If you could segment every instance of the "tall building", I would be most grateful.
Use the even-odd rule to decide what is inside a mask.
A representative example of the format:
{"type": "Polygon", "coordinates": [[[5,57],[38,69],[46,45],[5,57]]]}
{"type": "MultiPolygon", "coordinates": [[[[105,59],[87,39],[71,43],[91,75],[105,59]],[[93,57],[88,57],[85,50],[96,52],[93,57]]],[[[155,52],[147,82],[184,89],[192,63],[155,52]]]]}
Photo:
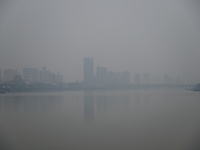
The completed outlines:
{"type": "Polygon", "coordinates": [[[94,68],[93,58],[84,58],[84,62],[82,63],[84,63],[83,67],[84,73],[84,83],[86,86],[90,86],[94,84],[94,72],[93,68],[94,68]]]}
{"type": "Polygon", "coordinates": [[[51,73],[51,81],[52,83],[56,83],[56,74],[55,73],[51,73]]]}
{"type": "Polygon", "coordinates": [[[46,67],[43,67],[43,82],[46,83],[51,83],[51,71],[50,70],[46,70],[46,67]]]}
{"type": "Polygon", "coordinates": [[[61,73],[57,72],[57,75],[55,76],[56,80],[56,83],[62,83],[63,81],[63,76],[59,74],[61,73]]]}
{"type": "Polygon", "coordinates": [[[93,121],[94,119],[94,94],[93,92],[89,92],[85,91],[84,94],[84,120],[87,121],[93,121]]]}
{"type": "Polygon", "coordinates": [[[44,81],[43,75],[43,71],[41,69],[39,72],[39,82],[43,83],[44,81]]]}
{"type": "Polygon", "coordinates": [[[107,68],[98,66],[97,69],[97,73],[96,78],[98,87],[99,86],[106,86],[107,84],[107,68]]]}
{"type": "Polygon", "coordinates": [[[140,83],[140,74],[135,74],[134,79],[134,84],[139,85],[140,83]]]}
{"type": "Polygon", "coordinates": [[[28,82],[38,82],[39,80],[39,69],[35,68],[23,68],[23,79],[28,82]]]}

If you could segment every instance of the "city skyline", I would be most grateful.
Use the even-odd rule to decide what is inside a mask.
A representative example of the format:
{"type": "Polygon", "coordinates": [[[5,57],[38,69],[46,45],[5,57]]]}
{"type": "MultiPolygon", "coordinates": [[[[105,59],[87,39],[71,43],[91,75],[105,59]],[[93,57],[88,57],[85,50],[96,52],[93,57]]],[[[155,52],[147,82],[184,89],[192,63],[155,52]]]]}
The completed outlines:
{"type": "Polygon", "coordinates": [[[163,80],[165,73],[174,78],[181,77],[182,82],[195,84],[200,82],[200,70],[199,66],[200,46],[199,42],[200,36],[200,24],[198,2],[184,2],[180,0],[175,1],[171,0],[163,2],[153,1],[154,2],[146,1],[142,2],[136,1],[123,1],[118,0],[114,1],[89,1],[85,2],[65,1],[59,3],[51,0],[47,7],[47,3],[36,1],[17,0],[13,3],[5,1],[1,3],[0,15],[2,14],[0,18],[0,67],[2,70],[9,69],[15,69],[22,71],[23,67],[27,67],[40,68],[45,66],[55,72],[59,71],[63,76],[66,82],[72,82],[78,80],[83,82],[83,73],[82,59],[85,57],[91,57],[95,60],[94,67],[101,66],[105,66],[111,70],[118,72],[122,72],[129,69],[132,83],[134,80],[134,74],[141,74],[141,78],[144,73],[149,73],[151,77],[158,76],[163,80]]]}
{"type": "MultiPolygon", "coordinates": [[[[86,76],[86,82],[82,81],[77,78],[76,81],[82,82],[86,84],[89,82],[91,84],[101,86],[106,85],[106,83],[112,85],[113,83],[111,82],[121,82],[119,78],[119,76],[118,79],[120,81],[111,81],[117,79],[116,77],[118,76],[123,74],[128,78],[123,81],[123,82],[127,84],[178,84],[185,84],[179,76],[175,78],[174,78],[167,74],[164,74],[162,80],[159,75],[152,77],[149,73],[145,73],[141,74],[139,73],[133,74],[133,78],[131,78],[131,75],[129,71],[121,71],[123,72],[112,71],[107,68],[102,66],[98,66],[94,67],[94,59],[90,57],[87,57],[83,58],[83,80],[86,76]],[[88,63],[90,65],[89,72],[90,70],[89,76],[90,76],[88,79],[88,74],[84,72],[84,68],[88,63]],[[113,76],[114,75],[116,79],[113,79],[109,81],[109,78],[113,76]],[[92,78],[92,82],[90,81],[91,79],[90,78],[92,78]],[[86,59],[86,63],[85,65],[85,61],[86,59]]],[[[50,70],[46,70],[46,67],[42,67],[42,70],[40,70],[37,68],[32,68],[24,67],[21,72],[16,69],[8,69],[2,70],[0,67],[0,76],[1,80],[0,81],[11,81],[14,77],[15,75],[19,75],[26,81],[46,83],[53,83],[50,78],[52,78],[52,77],[45,77],[49,79],[43,80],[41,76],[42,71],[47,71],[46,72],[46,76],[48,74],[52,76],[53,76],[55,82],[56,75],[60,75],[60,81],[62,81],[66,83],[75,82],[73,81],[65,81],[58,71],[57,70],[57,74],[54,73],[50,70]],[[8,77],[4,75],[9,74],[8,77]]],[[[85,69],[88,70],[88,68],[85,69]]]]}
{"type": "Polygon", "coordinates": [[[6,69],[2,71],[0,68],[0,83],[8,83],[12,81],[15,77],[16,76],[20,76],[26,84],[37,83],[43,83],[54,84],[63,83],[63,77],[59,72],[55,73],[48,69],[47,71],[46,67],[42,67],[42,70],[40,70],[37,68],[30,68],[27,67],[23,68],[22,72],[20,72],[16,69],[6,69]],[[2,74],[3,71],[3,76],[2,74]]]}
{"type": "MultiPolygon", "coordinates": [[[[153,83],[164,83],[166,79],[165,80],[167,74],[168,77],[172,79],[170,80],[176,81],[181,79],[182,82],[188,84],[195,84],[199,82],[197,81],[193,81],[189,82],[188,80],[184,80],[184,78],[180,76],[176,76],[171,74],[165,73],[149,73],[146,71],[141,72],[137,71],[138,72],[130,71],[130,75],[131,83],[134,83],[135,79],[135,74],[140,74],[141,78],[141,83],[143,83],[145,82],[144,75],[147,74],[149,75],[148,80],[148,82],[153,83]]],[[[64,80],[64,82],[73,82],[77,80],[78,78],[78,81],[84,81],[84,76],[80,76],[80,73],[79,75],[80,77],[75,76],[73,80],[71,80],[67,79],[67,75],[65,75],[63,76],[64,80]]],[[[4,71],[5,70],[16,70],[22,76],[23,72],[23,68],[18,67],[18,69],[14,68],[6,68],[4,69],[0,68],[1,72],[1,77],[3,77],[4,71]]],[[[96,73],[96,68],[99,67],[103,67],[101,66],[100,66],[95,63],[94,64],[94,76],[96,73]]],[[[65,70],[62,70],[58,71],[59,70],[55,71],[51,71],[54,72],[60,72],[63,74],[62,72],[65,72],[65,70]]],[[[115,72],[123,72],[123,70],[121,69],[117,69],[118,71],[115,70],[115,72]],[[120,70],[122,71],[119,71],[120,70]]],[[[68,73],[72,72],[74,69],[70,68],[73,70],[69,70],[68,73]]],[[[26,68],[37,68],[35,67],[23,67],[26,68]]],[[[78,71],[82,70],[83,71],[85,69],[81,69],[78,71]]],[[[50,69],[52,70],[57,70],[55,69],[50,69]]],[[[112,70],[114,69],[110,69],[108,70],[112,70]]],[[[43,67],[38,67],[41,68],[43,67]]],[[[83,74],[82,72],[81,74],[83,74]]],[[[200,80],[199,81],[200,83],[200,80]]]]}
{"type": "Polygon", "coordinates": [[[66,150],[97,150],[133,150],[155,150],[159,149],[168,150],[172,149],[179,150],[200,150],[199,118],[200,106],[200,0],[64,0],[60,1],[50,0],[0,0],[0,128],[0,150],[9,149],[18,150],[46,150],[51,149],[66,150]]]}
{"type": "MultiPolygon", "coordinates": [[[[91,57],[87,57],[83,58],[83,81],[80,81],[77,77],[76,82],[82,82],[86,85],[89,86],[96,85],[100,87],[105,87],[109,85],[124,85],[137,84],[135,85],[142,84],[185,84],[179,76],[175,78],[174,78],[167,74],[164,74],[162,79],[161,80],[160,75],[155,76],[151,77],[152,76],[148,73],[142,73],[144,74],[137,73],[133,75],[133,80],[131,77],[130,71],[124,71],[120,72],[114,71],[109,70],[107,67],[101,66],[96,65],[96,69],[95,70],[94,64],[95,60],[91,57]]],[[[58,70],[56,74],[50,71],[52,70],[47,70],[46,67],[42,67],[42,71],[37,68],[31,68],[25,67],[22,69],[22,73],[20,72],[16,69],[6,69],[2,71],[0,68],[0,82],[4,81],[5,82],[11,81],[14,77],[16,75],[20,75],[26,83],[38,82],[45,83],[56,83],[63,82],[68,83],[73,82],[75,81],[67,81],[63,80],[63,76],[59,74],[58,70]]]]}

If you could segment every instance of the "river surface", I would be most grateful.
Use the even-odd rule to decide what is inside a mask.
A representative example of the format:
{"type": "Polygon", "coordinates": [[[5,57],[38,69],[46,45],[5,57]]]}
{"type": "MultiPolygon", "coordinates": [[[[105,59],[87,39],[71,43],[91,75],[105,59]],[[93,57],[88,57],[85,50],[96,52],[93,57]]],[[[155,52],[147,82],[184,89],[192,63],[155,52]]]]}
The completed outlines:
{"type": "Polygon", "coordinates": [[[185,150],[200,149],[200,92],[195,92],[183,90],[155,90],[121,90],[99,91],[74,91],[52,92],[38,92],[16,93],[8,93],[0,95],[0,149],[19,150],[185,150]]]}

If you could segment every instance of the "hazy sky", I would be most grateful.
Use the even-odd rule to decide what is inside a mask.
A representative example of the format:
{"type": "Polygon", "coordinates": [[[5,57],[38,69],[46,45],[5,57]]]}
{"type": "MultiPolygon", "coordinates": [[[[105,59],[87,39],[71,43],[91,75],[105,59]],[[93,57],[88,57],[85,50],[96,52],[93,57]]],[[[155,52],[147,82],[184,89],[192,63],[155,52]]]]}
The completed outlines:
{"type": "Polygon", "coordinates": [[[41,69],[45,66],[53,72],[59,71],[64,77],[64,81],[74,81],[78,78],[81,82],[83,79],[83,57],[94,57],[95,71],[97,66],[104,66],[113,71],[122,71],[129,70],[131,74],[131,81],[133,81],[134,74],[138,73],[142,74],[146,72],[152,76],[158,74],[162,75],[167,74],[175,78],[179,76],[187,82],[200,82],[200,13],[198,10],[200,4],[194,1],[178,0],[170,0],[166,1],[156,0],[98,0],[65,0],[60,1],[50,0],[43,1],[35,0],[18,0],[8,1],[4,0],[0,2],[0,69],[8,68],[21,70],[24,67],[32,67],[41,69]]]}

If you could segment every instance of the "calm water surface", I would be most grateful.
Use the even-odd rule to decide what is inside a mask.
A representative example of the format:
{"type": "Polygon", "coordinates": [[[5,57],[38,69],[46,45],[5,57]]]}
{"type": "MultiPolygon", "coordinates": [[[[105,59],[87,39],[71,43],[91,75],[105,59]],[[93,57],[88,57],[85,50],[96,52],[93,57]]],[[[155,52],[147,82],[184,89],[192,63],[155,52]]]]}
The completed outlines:
{"type": "Polygon", "coordinates": [[[23,150],[111,150],[183,150],[200,149],[199,145],[200,141],[200,92],[196,92],[181,90],[118,90],[114,91],[87,91],[41,92],[19,93],[8,93],[0,95],[0,149],[23,150]]]}

